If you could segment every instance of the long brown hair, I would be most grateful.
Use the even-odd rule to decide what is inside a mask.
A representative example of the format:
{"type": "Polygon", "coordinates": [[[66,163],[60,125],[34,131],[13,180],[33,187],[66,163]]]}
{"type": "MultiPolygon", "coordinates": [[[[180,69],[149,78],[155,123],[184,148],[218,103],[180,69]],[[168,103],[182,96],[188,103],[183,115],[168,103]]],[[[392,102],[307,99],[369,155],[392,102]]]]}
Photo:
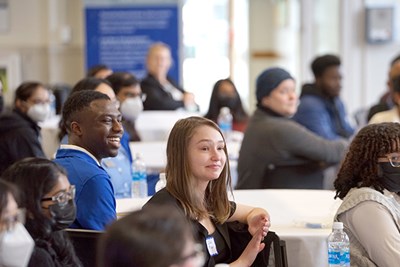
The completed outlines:
{"type": "Polygon", "coordinates": [[[218,131],[223,136],[220,130],[216,124],[210,120],[200,117],[189,117],[178,121],[174,126],[170,133],[167,145],[167,163],[166,170],[167,184],[166,188],[181,204],[187,216],[193,220],[197,220],[209,216],[219,223],[225,222],[229,216],[230,212],[230,206],[227,191],[227,185],[231,191],[231,178],[227,150],[225,143],[224,150],[227,160],[225,165],[218,179],[209,182],[203,200],[198,196],[195,189],[196,184],[191,171],[188,158],[188,152],[187,148],[190,140],[193,136],[197,128],[201,126],[208,126],[218,131]]]}
{"type": "Polygon", "coordinates": [[[378,158],[393,152],[399,152],[400,148],[400,123],[380,123],[366,126],[360,130],[351,143],[349,147],[349,150],[341,166],[334,184],[336,191],[336,197],[343,199],[352,188],[357,187],[373,187],[378,191],[383,192],[383,187],[380,181],[378,173],[378,158]]]}

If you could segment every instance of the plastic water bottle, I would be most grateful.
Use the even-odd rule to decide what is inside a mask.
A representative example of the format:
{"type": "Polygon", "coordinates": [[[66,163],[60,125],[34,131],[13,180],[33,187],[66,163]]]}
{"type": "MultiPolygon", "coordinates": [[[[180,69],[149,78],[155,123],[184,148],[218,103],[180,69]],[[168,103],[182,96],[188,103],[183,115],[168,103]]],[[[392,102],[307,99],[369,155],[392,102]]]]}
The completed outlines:
{"type": "Polygon", "coordinates": [[[222,107],[220,110],[217,121],[219,126],[221,130],[224,135],[225,139],[228,140],[232,131],[232,122],[233,118],[229,108],[227,107],[222,107]]]}
{"type": "Polygon", "coordinates": [[[132,165],[132,186],[131,190],[132,198],[144,198],[148,196],[148,190],[147,179],[146,166],[144,162],[139,154],[136,154],[135,158],[132,165]]]}
{"type": "Polygon", "coordinates": [[[166,186],[166,177],[165,173],[160,173],[159,176],[159,181],[156,183],[155,190],[157,192],[166,186]]]}
{"type": "Polygon", "coordinates": [[[54,94],[53,91],[50,90],[49,93],[50,108],[50,112],[48,116],[48,119],[50,119],[54,117],[55,117],[56,113],[56,99],[54,94]]]}
{"type": "Polygon", "coordinates": [[[333,222],[332,232],[328,238],[328,255],[329,267],[335,267],[350,266],[350,244],[349,239],[347,235],[343,230],[343,222],[333,222]]]}

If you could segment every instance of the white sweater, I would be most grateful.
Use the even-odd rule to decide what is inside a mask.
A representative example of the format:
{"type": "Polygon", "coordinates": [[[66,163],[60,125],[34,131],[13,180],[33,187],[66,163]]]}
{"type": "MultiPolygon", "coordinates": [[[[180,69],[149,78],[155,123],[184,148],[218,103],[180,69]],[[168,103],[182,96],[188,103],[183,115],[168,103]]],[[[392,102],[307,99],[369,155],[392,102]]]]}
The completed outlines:
{"type": "Polygon", "coordinates": [[[351,189],[344,199],[335,216],[335,221],[343,221],[346,233],[349,235],[350,241],[351,266],[364,267],[376,266],[385,267],[398,266],[400,262],[400,197],[384,189],[384,195],[374,189],[365,187],[363,188],[355,188],[351,189]]]}

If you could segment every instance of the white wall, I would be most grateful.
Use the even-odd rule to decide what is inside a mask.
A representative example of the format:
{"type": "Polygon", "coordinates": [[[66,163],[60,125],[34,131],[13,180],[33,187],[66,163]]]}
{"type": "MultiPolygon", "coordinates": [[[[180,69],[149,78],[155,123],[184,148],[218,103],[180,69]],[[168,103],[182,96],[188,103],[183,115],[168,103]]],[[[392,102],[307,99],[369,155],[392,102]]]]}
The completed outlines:
{"type": "MultiPolygon", "coordinates": [[[[400,54],[400,42],[398,37],[392,42],[385,44],[368,44],[365,37],[365,7],[373,2],[380,4],[387,4],[395,6],[398,12],[400,0],[386,1],[383,0],[379,1],[355,0],[349,1],[345,0],[341,0],[342,25],[341,26],[341,53],[345,78],[344,83],[343,97],[351,113],[358,109],[364,107],[368,107],[376,103],[381,95],[385,92],[390,62],[394,56],[400,54]]],[[[395,27],[400,30],[400,17],[395,15],[395,27]]]]}
{"type": "MultiPolygon", "coordinates": [[[[25,80],[35,80],[47,83],[63,82],[72,84],[82,77],[83,73],[83,30],[81,0],[8,0],[9,27],[8,31],[0,33],[0,61],[8,55],[17,55],[21,58],[18,72],[21,72],[21,82],[25,80]],[[72,33],[69,38],[68,32],[72,33]],[[63,37],[63,33],[67,38],[63,37]]],[[[10,104],[13,97],[13,92],[9,91],[6,96],[7,104],[10,104]]],[[[11,90],[15,90],[15,83],[12,83],[13,87],[11,90]]]]}
{"type": "MultiPolygon", "coordinates": [[[[329,3],[325,6],[323,0],[291,0],[283,1],[261,0],[248,0],[249,12],[249,106],[252,111],[255,105],[254,96],[254,85],[257,75],[264,69],[270,66],[278,65],[287,68],[297,79],[299,85],[310,78],[309,66],[311,58],[319,52],[329,50],[329,42],[333,51],[339,50],[343,63],[344,80],[343,97],[350,113],[360,108],[372,105],[385,90],[389,61],[400,52],[400,42],[398,37],[393,43],[378,45],[367,44],[364,35],[364,16],[365,6],[374,3],[387,3],[399,6],[400,0],[340,0],[339,18],[332,18],[333,21],[338,21],[340,25],[334,25],[327,19],[336,13],[320,14],[330,10],[329,3]],[[326,19],[321,25],[314,25],[314,16],[326,19]],[[314,43],[322,39],[324,43],[314,43]],[[335,27],[329,29],[323,27],[335,27]]],[[[82,0],[9,0],[10,29],[7,33],[0,33],[0,54],[15,53],[21,55],[21,72],[22,80],[35,79],[46,83],[63,82],[73,84],[84,76],[84,28],[82,0]]],[[[396,27],[400,30],[400,16],[396,16],[396,27]]]]}

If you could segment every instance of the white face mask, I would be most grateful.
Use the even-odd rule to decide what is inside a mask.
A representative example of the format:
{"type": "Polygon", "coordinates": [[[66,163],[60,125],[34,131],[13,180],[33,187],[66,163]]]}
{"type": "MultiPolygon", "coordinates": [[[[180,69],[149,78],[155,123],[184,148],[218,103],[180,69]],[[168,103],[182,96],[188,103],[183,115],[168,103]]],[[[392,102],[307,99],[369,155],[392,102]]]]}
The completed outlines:
{"type": "Polygon", "coordinates": [[[122,114],[123,117],[127,120],[131,121],[135,121],[139,114],[142,112],[143,108],[143,103],[140,97],[132,97],[124,100],[121,105],[120,110],[122,114]]]}
{"type": "Polygon", "coordinates": [[[0,241],[0,266],[13,267],[24,267],[28,264],[32,252],[34,247],[34,241],[25,228],[22,223],[17,222],[13,229],[1,234],[0,241]]]}
{"type": "Polygon", "coordinates": [[[50,112],[50,104],[33,104],[28,110],[27,114],[33,121],[37,122],[41,122],[43,121],[49,116],[50,112]]]}

